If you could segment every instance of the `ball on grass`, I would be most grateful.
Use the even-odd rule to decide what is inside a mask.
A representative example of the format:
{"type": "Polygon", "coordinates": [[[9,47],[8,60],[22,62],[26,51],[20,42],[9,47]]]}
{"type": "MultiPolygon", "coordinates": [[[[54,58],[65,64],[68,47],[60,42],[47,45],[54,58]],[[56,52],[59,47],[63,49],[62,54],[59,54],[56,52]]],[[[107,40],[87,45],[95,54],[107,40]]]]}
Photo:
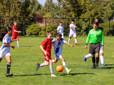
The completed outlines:
{"type": "Polygon", "coordinates": [[[56,71],[59,72],[63,72],[64,71],[64,67],[62,65],[58,65],[56,68],[56,71]]]}

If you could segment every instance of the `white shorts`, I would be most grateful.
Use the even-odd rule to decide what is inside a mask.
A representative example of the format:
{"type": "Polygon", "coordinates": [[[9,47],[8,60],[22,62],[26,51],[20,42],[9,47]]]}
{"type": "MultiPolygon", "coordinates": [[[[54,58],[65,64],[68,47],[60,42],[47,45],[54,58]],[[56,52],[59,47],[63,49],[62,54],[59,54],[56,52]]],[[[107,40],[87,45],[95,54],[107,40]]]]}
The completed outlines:
{"type": "Polygon", "coordinates": [[[5,57],[12,55],[10,54],[10,50],[6,48],[2,48],[4,49],[0,49],[0,59],[4,57],[5,57]]]}
{"type": "Polygon", "coordinates": [[[100,54],[104,53],[103,46],[100,46],[100,54]]]}
{"type": "Polygon", "coordinates": [[[70,33],[69,32],[69,37],[74,37],[75,38],[76,37],[76,33],[74,32],[70,33]]]}

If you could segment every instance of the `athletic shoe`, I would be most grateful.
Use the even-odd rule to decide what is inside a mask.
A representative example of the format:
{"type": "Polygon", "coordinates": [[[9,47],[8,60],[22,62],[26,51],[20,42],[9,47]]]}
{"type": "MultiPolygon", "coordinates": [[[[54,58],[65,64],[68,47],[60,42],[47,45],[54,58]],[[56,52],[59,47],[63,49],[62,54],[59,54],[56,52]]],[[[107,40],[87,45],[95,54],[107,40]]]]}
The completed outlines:
{"type": "Polygon", "coordinates": [[[87,60],[87,59],[84,55],[83,60],[85,63],[87,60]]]}
{"type": "Polygon", "coordinates": [[[67,72],[67,74],[70,74],[71,70],[72,69],[68,69],[67,72]]]}
{"type": "Polygon", "coordinates": [[[52,79],[54,77],[58,77],[54,74],[51,74],[52,79]]]}
{"type": "Polygon", "coordinates": [[[40,68],[40,64],[36,64],[36,71],[40,68]]]}
{"type": "Polygon", "coordinates": [[[6,74],[6,77],[12,77],[14,75],[10,73],[11,74],[6,74]]]}

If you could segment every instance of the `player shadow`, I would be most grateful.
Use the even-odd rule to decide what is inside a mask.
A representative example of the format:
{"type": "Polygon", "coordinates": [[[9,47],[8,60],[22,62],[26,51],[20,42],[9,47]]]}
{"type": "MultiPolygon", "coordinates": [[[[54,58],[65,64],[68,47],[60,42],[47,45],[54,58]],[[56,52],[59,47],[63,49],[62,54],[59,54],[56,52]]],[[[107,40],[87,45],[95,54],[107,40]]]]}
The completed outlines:
{"type": "Polygon", "coordinates": [[[101,67],[98,68],[102,69],[114,69],[114,64],[105,64],[105,66],[101,67]]]}
{"type": "Polygon", "coordinates": [[[81,75],[95,75],[95,73],[89,73],[83,72],[85,73],[75,73],[65,74],[61,74],[61,76],[65,76],[68,75],[72,76],[81,75]]]}
{"type": "Polygon", "coordinates": [[[25,76],[23,77],[28,76],[36,76],[47,75],[51,75],[49,74],[45,74],[47,73],[43,74],[39,73],[41,74],[15,74],[12,76],[18,77],[25,76]]]}

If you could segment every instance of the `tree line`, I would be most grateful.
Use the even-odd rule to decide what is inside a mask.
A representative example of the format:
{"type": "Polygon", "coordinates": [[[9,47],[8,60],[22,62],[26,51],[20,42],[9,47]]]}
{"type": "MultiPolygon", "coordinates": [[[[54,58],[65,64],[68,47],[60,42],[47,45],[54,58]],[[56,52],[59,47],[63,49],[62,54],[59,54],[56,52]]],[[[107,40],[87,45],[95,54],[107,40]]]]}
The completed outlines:
{"type": "MultiPolygon", "coordinates": [[[[105,30],[106,34],[109,33],[110,35],[109,31],[114,29],[113,27],[114,23],[112,22],[114,19],[114,0],[57,0],[55,3],[54,0],[46,0],[45,4],[42,6],[39,2],[39,0],[0,0],[0,29],[5,29],[7,25],[11,24],[13,21],[17,21],[19,25],[20,30],[24,31],[23,32],[23,35],[26,34],[26,30],[31,28],[32,29],[31,27],[35,27],[30,25],[32,25],[39,22],[40,23],[42,22],[42,18],[47,18],[58,19],[62,20],[63,18],[66,20],[62,22],[69,23],[69,19],[76,19],[76,24],[77,24],[79,28],[78,27],[79,32],[83,32],[88,28],[89,28],[92,23],[94,19],[98,18],[100,21],[105,30]],[[110,24],[110,28],[109,26],[110,24]]],[[[44,30],[38,30],[44,33],[43,31],[45,31],[44,28],[47,29],[45,28],[47,27],[41,26],[42,27],[40,28],[44,30]]],[[[50,27],[54,27],[56,26],[52,26],[52,23],[50,27]]],[[[36,28],[37,29],[40,27],[36,28]]],[[[56,28],[52,28],[54,29],[56,28]]]]}

